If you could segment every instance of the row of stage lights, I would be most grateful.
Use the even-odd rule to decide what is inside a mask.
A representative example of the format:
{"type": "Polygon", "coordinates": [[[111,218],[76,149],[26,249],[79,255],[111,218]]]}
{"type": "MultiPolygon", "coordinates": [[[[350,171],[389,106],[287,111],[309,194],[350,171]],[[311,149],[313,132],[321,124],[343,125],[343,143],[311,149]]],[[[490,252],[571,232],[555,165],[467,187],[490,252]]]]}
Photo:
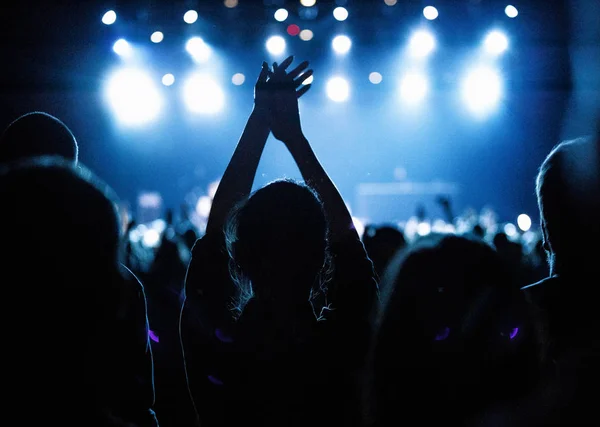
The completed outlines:
{"type": "MultiPolygon", "coordinates": [[[[349,11],[345,7],[339,6],[333,9],[332,14],[337,21],[345,21],[349,16],[349,11]]],[[[439,17],[439,12],[437,8],[431,5],[424,7],[422,14],[428,20],[434,20],[439,17]]],[[[115,11],[109,10],[102,16],[102,22],[106,25],[111,25],[115,23],[117,19],[117,15],[115,11]]],[[[183,14],[183,21],[188,24],[194,24],[198,19],[198,13],[194,10],[189,10],[183,14]]],[[[274,16],[276,21],[283,22],[288,18],[289,14],[288,10],[284,8],[280,8],[275,11],[274,16]]],[[[507,17],[515,19],[518,15],[518,9],[512,5],[507,5],[504,10],[507,17]]],[[[225,0],[225,6],[229,8],[235,8],[238,4],[237,0],[225,0]]],[[[317,1],[311,0],[304,0],[300,3],[306,7],[311,7],[315,5],[317,1]]],[[[395,6],[398,0],[385,0],[385,4],[389,6],[395,6]]]]}
{"type": "MultiPolygon", "coordinates": [[[[138,68],[126,67],[115,72],[106,80],[106,98],[117,118],[123,125],[136,126],[145,124],[155,119],[163,108],[164,100],[156,82],[148,73],[138,68]]],[[[462,98],[468,108],[475,116],[484,117],[493,110],[502,97],[503,85],[500,73],[489,60],[498,57],[508,49],[509,41],[505,34],[498,30],[493,30],[486,35],[479,51],[487,58],[467,72],[461,83],[462,98]]],[[[398,79],[398,93],[403,103],[414,107],[424,101],[430,93],[430,82],[422,63],[436,48],[436,38],[429,30],[421,29],[414,32],[408,41],[406,50],[407,56],[413,59],[418,66],[412,67],[398,79]]],[[[183,80],[182,95],[189,112],[200,114],[217,114],[224,108],[226,95],[222,87],[210,74],[195,73],[183,80]]],[[[351,94],[350,82],[342,75],[329,77],[324,88],[329,99],[338,103],[347,101],[351,94]]],[[[211,48],[201,37],[192,37],[186,43],[186,50],[197,63],[206,63],[214,53],[211,48]]],[[[286,51],[286,39],[279,35],[272,35],[265,43],[266,50],[273,58],[282,58],[286,51]]],[[[339,56],[347,55],[353,46],[350,37],[344,34],[334,36],[331,42],[333,52],[339,56]]],[[[123,38],[113,44],[113,51],[125,60],[135,54],[135,48],[123,38]]],[[[165,73],[161,79],[163,85],[169,87],[175,85],[176,79],[174,73],[165,73]]],[[[383,82],[383,75],[378,71],[372,71],[368,76],[370,83],[377,85],[383,82]]],[[[238,72],[231,77],[232,84],[239,86],[245,84],[246,76],[238,72]]],[[[189,11],[184,14],[184,21],[192,24],[198,17],[196,11],[189,11]]],[[[112,10],[103,15],[103,22],[115,23],[116,15],[112,10]]],[[[157,31],[150,36],[152,43],[163,42],[164,33],[157,31]]],[[[275,12],[276,20],[284,20],[288,17],[283,15],[282,8],[275,12]]],[[[312,76],[302,83],[309,84],[313,82],[312,76]]],[[[343,18],[339,11],[336,19],[343,18]]],[[[298,34],[308,30],[298,30],[298,34]]]]}

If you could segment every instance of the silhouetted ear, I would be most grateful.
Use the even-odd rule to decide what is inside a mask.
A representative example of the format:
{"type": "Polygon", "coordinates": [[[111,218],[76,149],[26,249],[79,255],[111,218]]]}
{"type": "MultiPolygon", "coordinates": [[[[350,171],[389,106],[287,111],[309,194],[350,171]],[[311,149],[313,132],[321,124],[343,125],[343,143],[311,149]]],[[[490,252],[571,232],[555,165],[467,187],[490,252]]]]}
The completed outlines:
{"type": "Polygon", "coordinates": [[[542,218],[541,224],[543,239],[543,246],[544,250],[550,253],[552,252],[548,239],[547,231],[545,223],[545,222],[542,218]]]}

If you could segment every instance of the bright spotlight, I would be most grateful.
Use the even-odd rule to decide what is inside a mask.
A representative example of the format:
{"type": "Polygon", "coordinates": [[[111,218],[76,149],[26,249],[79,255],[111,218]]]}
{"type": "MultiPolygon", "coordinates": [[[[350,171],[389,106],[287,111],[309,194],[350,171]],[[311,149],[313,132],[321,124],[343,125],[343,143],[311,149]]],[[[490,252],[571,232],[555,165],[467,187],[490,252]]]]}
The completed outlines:
{"type": "Polygon", "coordinates": [[[109,104],[115,113],[117,120],[126,125],[133,126],[142,125],[149,122],[157,117],[162,107],[162,98],[152,79],[145,72],[134,69],[126,69],[115,72],[107,81],[106,98],[109,104]]]}
{"type": "Polygon", "coordinates": [[[431,6],[426,6],[423,10],[423,14],[426,19],[429,20],[435,20],[438,16],[439,15],[438,11],[435,7],[431,6]]]}
{"type": "Polygon", "coordinates": [[[288,17],[288,11],[284,8],[280,8],[274,13],[274,17],[277,21],[281,22],[285,21],[288,17]]]}
{"type": "Polygon", "coordinates": [[[108,10],[103,16],[102,19],[102,23],[106,25],[111,25],[115,23],[117,18],[116,12],[112,10],[108,10]]]}
{"type": "Polygon", "coordinates": [[[198,13],[194,10],[188,10],[184,15],[184,21],[188,24],[192,24],[196,22],[198,18],[198,13]]]}
{"type": "Polygon", "coordinates": [[[313,37],[314,36],[313,32],[309,29],[305,29],[301,31],[299,35],[300,39],[304,41],[310,41],[313,37]]]}
{"type": "Polygon", "coordinates": [[[487,52],[496,55],[503,53],[508,47],[508,40],[506,36],[502,32],[498,31],[491,31],[486,37],[484,41],[484,45],[487,52]]]}
{"type": "Polygon", "coordinates": [[[162,77],[162,84],[166,86],[170,86],[174,84],[175,80],[174,74],[168,73],[162,77]]]}
{"type": "Polygon", "coordinates": [[[516,7],[512,5],[507,5],[505,9],[505,14],[510,18],[514,18],[518,16],[518,11],[516,7]]]}
{"type": "Polygon", "coordinates": [[[400,93],[402,100],[410,104],[416,104],[423,100],[428,93],[429,89],[428,81],[422,74],[412,73],[403,77],[400,86],[400,93]]]}
{"type": "Polygon", "coordinates": [[[369,81],[373,84],[380,84],[382,81],[382,75],[378,72],[371,72],[369,75],[369,81]]]}
{"type": "Polygon", "coordinates": [[[333,15],[336,20],[339,21],[343,21],[347,19],[349,14],[347,9],[343,7],[336,7],[333,11],[333,15]]]}
{"type": "Polygon", "coordinates": [[[435,39],[432,34],[426,31],[421,30],[413,34],[410,40],[409,45],[410,50],[413,56],[424,57],[431,53],[435,48],[435,39]]]}
{"type": "Polygon", "coordinates": [[[332,46],[335,52],[339,54],[343,54],[347,53],[350,49],[352,44],[350,39],[348,36],[342,35],[337,35],[332,41],[332,46]]]}
{"type": "Polygon", "coordinates": [[[273,55],[280,55],[284,52],[286,47],[286,43],[284,38],[280,36],[271,36],[266,43],[266,47],[269,53],[273,55]]]}
{"type": "Polygon", "coordinates": [[[245,75],[241,73],[237,73],[232,76],[232,83],[237,86],[238,86],[242,85],[245,81],[245,75]]]}
{"type": "Polygon", "coordinates": [[[514,224],[510,223],[508,223],[504,225],[504,233],[509,237],[513,237],[517,235],[517,230],[514,224]]]}
{"type": "Polygon", "coordinates": [[[311,7],[315,5],[316,4],[316,0],[300,0],[301,5],[307,7],[311,7]]]}
{"type": "Polygon", "coordinates": [[[427,222],[423,222],[419,223],[417,228],[417,232],[419,236],[426,236],[430,234],[431,232],[431,225],[427,222]]]}
{"type": "Polygon", "coordinates": [[[187,52],[198,62],[203,62],[209,59],[212,52],[209,46],[199,37],[193,37],[187,41],[186,48],[187,52]]]}
{"type": "Polygon", "coordinates": [[[530,230],[532,223],[532,222],[529,216],[525,214],[520,214],[517,219],[517,224],[520,229],[524,232],[526,232],[530,230]]]}
{"type": "Polygon", "coordinates": [[[471,111],[479,115],[484,115],[494,108],[499,101],[502,95],[502,85],[500,76],[495,70],[485,67],[481,67],[475,69],[468,73],[463,83],[463,97],[467,105],[471,111]]]}
{"type": "Polygon", "coordinates": [[[196,213],[203,218],[207,218],[210,214],[211,209],[212,205],[212,200],[210,196],[201,196],[198,200],[196,204],[196,213]]]}
{"type": "Polygon", "coordinates": [[[163,33],[159,31],[154,31],[156,32],[152,33],[151,37],[150,37],[152,42],[155,43],[160,43],[164,38],[164,37],[163,33]]]}
{"type": "Polygon", "coordinates": [[[161,237],[159,232],[153,228],[149,228],[144,234],[142,238],[142,243],[143,241],[144,246],[152,248],[157,247],[159,243],[161,237]]]}
{"type": "Polygon", "coordinates": [[[184,100],[189,110],[194,113],[205,114],[213,114],[221,111],[224,105],[224,94],[220,86],[212,79],[207,76],[198,74],[190,77],[186,82],[183,89],[184,100]]]}
{"type": "Polygon", "coordinates": [[[117,55],[125,57],[130,56],[132,52],[132,49],[128,42],[124,39],[120,39],[115,42],[113,46],[113,50],[117,55]]]}
{"type": "Polygon", "coordinates": [[[328,96],[332,101],[337,102],[344,102],[349,98],[350,90],[348,82],[344,78],[340,77],[333,77],[327,82],[326,91],[328,96]]]}

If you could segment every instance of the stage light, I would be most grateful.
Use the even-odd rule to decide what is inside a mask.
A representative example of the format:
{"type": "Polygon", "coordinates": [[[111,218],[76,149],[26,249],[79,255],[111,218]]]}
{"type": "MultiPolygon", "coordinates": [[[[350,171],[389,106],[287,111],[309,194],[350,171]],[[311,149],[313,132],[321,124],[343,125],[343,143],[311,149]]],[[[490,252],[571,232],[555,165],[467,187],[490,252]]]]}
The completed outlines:
{"type": "Polygon", "coordinates": [[[432,6],[426,6],[423,10],[423,14],[426,19],[429,20],[435,20],[438,16],[439,14],[437,8],[436,8],[432,6]]]}
{"type": "Polygon", "coordinates": [[[352,44],[350,39],[348,36],[342,35],[337,35],[332,41],[332,47],[336,53],[341,54],[346,54],[350,49],[352,44]]]}
{"type": "Polygon", "coordinates": [[[203,218],[207,218],[210,214],[211,209],[212,205],[212,201],[211,197],[207,196],[201,196],[198,200],[196,204],[196,212],[199,216],[203,218]]]}
{"type": "Polygon", "coordinates": [[[287,33],[292,36],[297,36],[300,32],[301,31],[299,26],[295,24],[292,24],[287,27],[287,33]]]}
{"type": "Polygon", "coordinates": [[[417,232],[419,236],[426,236],[430,234],[431,232],[431,225],[427,222],[423,222],[419,223],[417,228],[417,232]]]}
{"type": "Polygon", "coordinates": [[[161,110],[162,106],[162,99],[158,90],[150,76],[141,70],[133,69],[124,69],[118,71],[111,75],[107,82],[106,94],[106,98],[118,121],[127,126],[137,126],[145,124],[156,118],[161,110]]]}
{"type": "Polygon", "coordinates": [[[284,38],[280,36],[271,36],[266,43],[266,47],[269,53],[273,55],[280,55],[284,52],[286,47],[286,43],[284,38]]]}
{"type": "Polygon", "coordinates": [[[517,224],[520,229],[524,232],[526,232],[530,230],[532,223],[531,218],[526,214],[520,214],[517,219],[517,224]]]}
{"type": "Polygon", "coordinates": [[[316,4],[316,0],[300,0],[301,5],[307,7],[311,7],[315,5],[316,4]]]}
{"type": "Polygon", "coordinates": [[[220,112],[224,106],[225,100],[224,94],[220,86],[211,78],[205,75],[197,74],[188,78],[185,83],[183,89],[184,100],[189,110],[194,113],[203,114],[214,114],[220,112]]]}
{"type": "Polygon", "coordinates": [[[392,6],[396,5],[397,1],[398,0],[384,0],[384,3],[388,6],[392,6]]]}
{"type": "Polygon", "coordinates": [[[503,53],[508,47],[508,40],[506,36],[502,32],[494,30],[494,31],[489,32],[484,41],[484,46],[487,52],[496,55],[503,53]]]}
{"type": "Polygon", "coordinates": [[[495,70],[485,67],[480,67],[469,72],[463,82],[463,98],[470,110],[477,115],[484,116],[496,106],[500,99],[502,94],[502,85],[500,76],[495,70]]]}
{"type": "Polygon", "coordinates": [[[429,85],[425,76],[417,73],[411,73],[403,76],[400,86],[400,94],[403,101],[409,104],[417,104],[425,98],[429,91],[429,85]]]}
{"type": "Polygon", "coordinates": [[[514,18],[518,16],[518,11],[516,7],[512,5],[507,5],[505,9],[505,14],[510,18],[514,18]]]}
{"type": "Polygon", "coordinates": [[[113,47],[113,51],[118,55],[123,57],[127,57],[131,55],[132,51],[132,49],[128,42],[124,39],[119,39],[114,43],[113,47]]]}
{"type": "Polygon", "coordinates": [[[162,84],[166,86],[170,86],[174,84],[175,80],[174,74],[168,73],[162,77],[162,84]]]}
{"type": "Polygon", "coordinates": [[[160,233],[156,230],[152,228],[149,228],[144,234],[142,238],[142,242],[144,246],[151,248],[153,248],[157,247],[160,241],[160,233]]]}
{"type": "Polygon", "coordinates": [[[287,19],[289,15],[288,11],[284,8],[280,8],[274,13],[274,17],[278,22],[282,22],[286,20],[287,19]]]}
{"type": "Polygon", "coordinates": [[[434,36],[430,33],[423,30],[419,30],[413,34],[409,42],[409,48],[413,56],[420,57],[424,57],[430,54],[435,48],[435,40],[434,36]]]}
{"type": "Polygon", "coordinates": [[[198,37],[191,37],[186,44],[186,49],[189,54],[193,57],[193,59],[199,62],[203,62],[209,59],[212,52],[210,47],[204,42],[202,38],[198,37]]]}
{"type": "Polygon", "coordinates": [[[309,29],[305,29],[301,31],[299,35],[300,39],[304,41],[309,41],[314,37],[314,33],[310,30],[309,29]]]}
{"type": "Polygon", "coordinates": [[[245,75],[241,73],[237,73],[232,76],[232,83],[237,86],[238,86],[242,85],[245,81],[245,75]]]}
{"type": "Polygon", "coordinates": [[[312,84],[314,79],[314,76],[312,75],[310,76],[301,83],[304,85],[312,84]]]}
{"type": "Polygon", "coordinates": [[[150,37],[152,42],[155,43],[160,43],[164,38],[164,37],[163,33],[159,31],[154,31],[156,32],[152,33],[151,37],[150,37]]]}
{"type": "Polygon", "coordinates": [[[509,237],[511,238],[517,235],[517,230],[514,224],[510,223],[506,223],[508,224],[505,224],[503,229],[505,234],[509,237]]]}
{"type": "Polygon", "coordinates": [[[108,10],[103,16],[102,19],[102,23],[106,25],[111,25],[115,23],[117,18],[116,12],[112,10],[108,10]]]}
{"type": "Polygon", "coordinates": [[[372,84],[376,84],[376,85],[381,83],[383,78],[382,79],[382,75],[378,72],[371,72],[369,75],[369,80],[372,84]]]}
{"type": "Polygon", "coordinates": [[[326,86],[326,91],[328,96],[332,101],[337,102],[344,102],[349,98],[350,92],[349,84],[344,78],[340,77],[334,77],[329,79],[326,86]]]}
{"type": "Polygon", "coordinates": [[[192,24],[196,22],[198,18],[198,13],[194,10],[188,10],[184,15],[183,20],[188,24],[192,24]]]}
{"type": "Polygon", "coordinates": [[[225,0],[224,3],[225,7],[230,8],[234,8],[238,6],[238,0],[225,0]]]}
{"type": "Polygon", "coordinates": [[[333,11],[333,15],[336,20],[339,21],[343,21],[347,19],[349,14],[347,9],[343,7],[336,7],[333,11]]]}

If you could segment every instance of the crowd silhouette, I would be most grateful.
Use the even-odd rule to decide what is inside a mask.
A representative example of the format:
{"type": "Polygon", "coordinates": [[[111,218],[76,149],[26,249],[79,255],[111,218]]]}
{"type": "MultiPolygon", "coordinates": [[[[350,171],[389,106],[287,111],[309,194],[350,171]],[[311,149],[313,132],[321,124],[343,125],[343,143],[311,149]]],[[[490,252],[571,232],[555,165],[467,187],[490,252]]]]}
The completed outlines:
{"type": "Polygon", "coordinates": [[[449,230],[410,236],[394,224],[369,224],[360,236],[346,204],[302,131],[298,101],[312,86],[302,84],[313,72],[306,61],[292,69],[293,56],[271,66],[263,63],[254,89],[254,107],[215,194],[205,230],[198,230],[183,212],[179,220],[172,210],[166,212],[164,230],[152,257],[139,256],[130,238],[136,219],[123,226],[115,193],[78,160],[78,140],[62,121],[43,112],[30,112],[11,123],[0,138],[0,221],[5,249],[2,259],[5,295],[5,352],[8,356],[4,381],[9,403],[5,410],[26,425],[53,422],[63,426],[305,426],[336,425],[366,427],[401,425],[523,426],[598,425],[594,387],[600,382],[600,346],[596,296],[600,233],[600,134],[560,143],[547,155],[534,182],[542,229],[528,242],[491,227],[484,220],[456,216],[450,199],[441,194],[438,202],[449,230]],[[270,133],[289,151],[304,181],[279,179],[251,192],[259,163],[270,133]]]}

